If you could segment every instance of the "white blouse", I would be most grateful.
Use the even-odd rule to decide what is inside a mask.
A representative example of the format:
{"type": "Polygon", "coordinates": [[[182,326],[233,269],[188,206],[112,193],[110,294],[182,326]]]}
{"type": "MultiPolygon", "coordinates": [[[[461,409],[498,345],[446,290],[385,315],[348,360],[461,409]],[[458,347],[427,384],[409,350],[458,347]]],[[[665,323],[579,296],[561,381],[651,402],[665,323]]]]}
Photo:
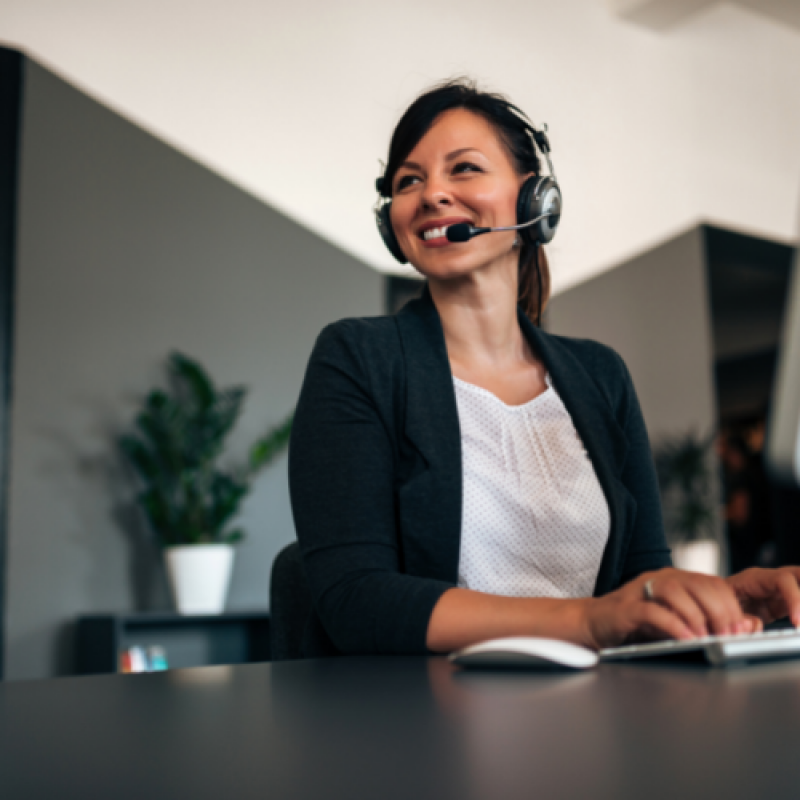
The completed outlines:
{"type": "Polygon", "coordinates": [[[504,596],[571,598],[592,596],[610,527],[610,510],[585,448],[566,409],[547,375],[547,391],[522,406],[508,406],[489,391],[454,378],[462,445],[463,481],[462,537],[458,576],[459,586],[504,596]]]}

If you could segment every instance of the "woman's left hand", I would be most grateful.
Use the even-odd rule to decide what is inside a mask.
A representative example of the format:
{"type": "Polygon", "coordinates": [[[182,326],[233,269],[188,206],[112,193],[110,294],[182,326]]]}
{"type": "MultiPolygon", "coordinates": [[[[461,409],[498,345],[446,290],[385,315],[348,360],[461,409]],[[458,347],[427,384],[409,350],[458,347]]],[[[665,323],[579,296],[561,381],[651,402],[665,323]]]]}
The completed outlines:
{"type": "Polygon", "coordinates": [[[759,617],[764,624],[788,616],[794,626],[800,627],[800,567],[787,566],[775,569],[750,568],[725,579],[734,592],[744,613],[759,617]]]}

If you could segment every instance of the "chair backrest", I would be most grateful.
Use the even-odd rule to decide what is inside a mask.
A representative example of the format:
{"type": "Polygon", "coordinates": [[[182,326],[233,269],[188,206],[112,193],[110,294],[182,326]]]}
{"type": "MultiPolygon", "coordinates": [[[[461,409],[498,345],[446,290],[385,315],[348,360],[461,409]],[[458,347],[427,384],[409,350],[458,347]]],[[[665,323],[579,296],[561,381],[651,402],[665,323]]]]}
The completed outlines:
{"type": "Polygon", "coordinates": [[[300,549],[297,542],[293,542],[282,549],[276,557],[272,567],[270,590],[270,617],[272,660],[276,661],[302,659],[302,647],[304,632],[312,611],[312,605],[300,549]]]}

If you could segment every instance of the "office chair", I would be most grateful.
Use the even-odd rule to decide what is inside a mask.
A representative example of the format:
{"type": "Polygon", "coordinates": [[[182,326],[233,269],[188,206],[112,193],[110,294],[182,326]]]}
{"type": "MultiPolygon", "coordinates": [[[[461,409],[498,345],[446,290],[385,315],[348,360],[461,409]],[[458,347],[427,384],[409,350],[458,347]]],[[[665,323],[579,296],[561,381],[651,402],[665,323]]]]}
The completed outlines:
{"type": "Polygon", "coordinates": [[[312,605],[299,544],[295,541],[283,548],[276,557],[273,563],[271,574],[270,594],[271,642],[273,661],[293,660],[302,658],[302,644],[305,628],[312,611],[312,605]]]}

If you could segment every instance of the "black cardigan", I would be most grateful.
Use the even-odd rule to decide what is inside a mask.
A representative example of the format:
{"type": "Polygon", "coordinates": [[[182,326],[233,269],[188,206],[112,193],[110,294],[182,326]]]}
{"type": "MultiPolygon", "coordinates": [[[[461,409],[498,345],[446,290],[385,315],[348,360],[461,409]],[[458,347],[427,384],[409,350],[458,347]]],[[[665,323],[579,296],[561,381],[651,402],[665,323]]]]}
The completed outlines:
{"type": "MultiPolygon", "coordinates": [[[[293,514],[315,611],[305,632],[304,651],[310,656],[344,653],[427,653],[426,636],[431,613],[440,596],[457,583],[462,511],[462,473],[460,431],[453,382],[439,315],[426,287],[422,299],[410,302],[394,317],[341,320],[322,330],[311,355],[295,416],[289,455],[289,477],[293,514]]],[[[611,349],[595,342],[554,336],[539,330],[519,311],[520,326],[533,351],[542,360],[585,445],[610,508],[611,525],[594,592],[596,596],[607,593],[645,571],[671,565],[664,535],[658,490],[647,434],[630,376],[621,358],[611,349]]]]}

